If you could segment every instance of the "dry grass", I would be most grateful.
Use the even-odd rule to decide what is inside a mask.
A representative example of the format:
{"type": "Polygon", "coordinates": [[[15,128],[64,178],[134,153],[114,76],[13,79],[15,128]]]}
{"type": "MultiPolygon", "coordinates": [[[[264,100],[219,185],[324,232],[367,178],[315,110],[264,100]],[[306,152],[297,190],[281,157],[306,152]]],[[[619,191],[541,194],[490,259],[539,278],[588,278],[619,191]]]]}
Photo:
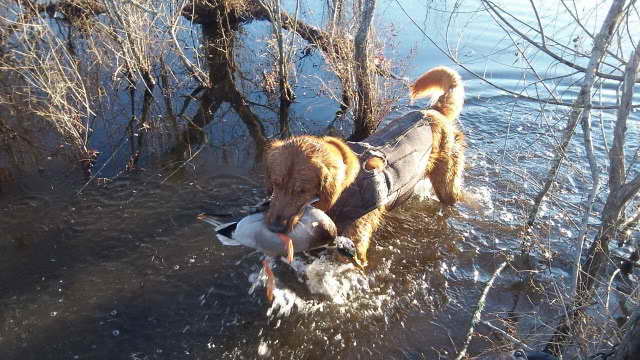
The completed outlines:
{"type": "MultiPolygon", "coordinates": [[[[137,136],[151,129],[165,130],[164,124],[153,123],[154,115],[164,113],[157,104],[164,104],[166,114],[173,111],[165,108],[173,103],[171,88],[190,85],[190,81],[178,80],[176,73],[197,71],[204,74],[199,63],[201,57],[196,48],[185,44],[192,37],[190,29],[185,27],[180,9],[185,8],[186,0],[174,7],[158,0],[114,1],[106,0],[102,3],[70,1],[59,1],[55,8],[32,5],[25,0],[22,7],[13,4],[0,6],[0,81],[4,84],[0,90],[0,105],[10,114],[18,113],[29,118],[32,128],[26,129],[12,116],[0,118],[0,122],[7,152],[20,153],[30,146],[36,153],[44,146],[43,142],[59,144],[73,148],[82,158],[91,151],[89,147],[92,130],[99,121],[110,122],[123,114],[121,97],[122,89],[130,94],[131,133],[137,136]],[[169,101],[162,102],[155,98],[156,73],[168,68],[165,64],[171,64],[171,70],[163,72],[163,94],[169,101]],[[190,52],[191,70],[183,71],[174,61],[177,48],[182,55],[185,50],[190,52]],[[49,134],[37,136],[27,130],[41,128],[49,134]]],[[[36,157],[46,156],[50,149],[36,157]]]]}

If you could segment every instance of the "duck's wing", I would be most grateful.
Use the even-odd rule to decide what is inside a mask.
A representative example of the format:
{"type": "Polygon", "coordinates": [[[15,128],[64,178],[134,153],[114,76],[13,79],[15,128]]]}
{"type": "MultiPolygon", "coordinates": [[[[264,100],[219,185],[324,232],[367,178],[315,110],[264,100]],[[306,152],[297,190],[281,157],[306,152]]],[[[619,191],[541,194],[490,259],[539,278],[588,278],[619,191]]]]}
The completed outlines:
{"type": "Polygon", "coordinates": [[[215,227],[216,236],[220,242],[224,245],[233,246],[242,245],[241,243],[233,239],[233,234],[237,226],[237,222],[225,223],[221,222],[215,218],[204,214],[200,214],[196,218],[207,223],[215,227]]]}
{"type": "Polygon", "coordinates": [[[216,232],[216,236],[220,242],[224,245],[231,246],[238,246],[243,244],[233,238],[233,234],[237,227],[238,222],[233,222],[231,223],[227,223],[218,225],[215,230],[216,232]]]}

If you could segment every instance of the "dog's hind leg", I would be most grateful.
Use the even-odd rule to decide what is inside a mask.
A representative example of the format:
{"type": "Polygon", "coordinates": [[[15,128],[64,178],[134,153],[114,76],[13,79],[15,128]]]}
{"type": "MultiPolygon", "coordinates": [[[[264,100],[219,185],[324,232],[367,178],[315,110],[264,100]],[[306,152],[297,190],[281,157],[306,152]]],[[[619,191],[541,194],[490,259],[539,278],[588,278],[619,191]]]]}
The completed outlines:
{"type": "Polygon", "coordinates": [[[452,205],[463,198],[462,184],[464,169],[464,135],[457,130],[450,140],[439,153],[431,170],[428,175],[431,181],[434,191],[441,203],[448,205],[452,205]]]}

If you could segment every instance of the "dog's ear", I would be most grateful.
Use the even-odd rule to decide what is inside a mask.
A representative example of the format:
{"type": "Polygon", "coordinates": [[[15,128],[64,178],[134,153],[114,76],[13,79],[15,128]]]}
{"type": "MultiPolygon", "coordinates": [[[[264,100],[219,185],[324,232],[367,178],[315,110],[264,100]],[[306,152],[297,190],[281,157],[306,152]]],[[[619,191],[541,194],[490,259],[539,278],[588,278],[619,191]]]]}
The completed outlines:
{"type": "Polygon", "coordinates": [[[335,203],[340,195],[341,191],[340,185],[337,180],[339,180],[334,171],[333,172],[323,164],[319,165],[321,175],[320,176],[320,186],[319,201],[316,205],[316,207],[324,211],[328,211],[335,203]]]}
{"type": "Polygon", "coordinates": [[[265,167],[265,176],[264,180],[265,184],[265,188],[267,195],[267,197],[271,197],[273,193],[273,185],[271,180],[271,176],[268,164],[266,164],[265,167]]]}
{"type": "Polygon", "coordinates": [[[277,161],[278,153],[280,152],[284,142],[280,140],[272,140],[267,143],[266,148],[264,152],[263,159],[265,170],[265,188],[269,197],[273,192],[273,187],[271,175],[271,167],[274,161],[277,161]]]}

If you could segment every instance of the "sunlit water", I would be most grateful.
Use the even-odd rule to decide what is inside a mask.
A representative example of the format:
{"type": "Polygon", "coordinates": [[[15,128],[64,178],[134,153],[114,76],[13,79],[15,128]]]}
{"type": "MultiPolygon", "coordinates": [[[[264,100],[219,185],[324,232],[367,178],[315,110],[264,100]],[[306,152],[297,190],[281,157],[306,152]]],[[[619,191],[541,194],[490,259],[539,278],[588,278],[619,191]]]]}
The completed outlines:
{"type": "MultiPolygon", "coordinates": [[[[574,248],[570,242],[578,230],[568,219],[579,215],[579,205],[586,197],[588,169],[570,161],[552,200],[544,206],[535,236],[525,237],[520,226],[544,175],[553,146],[546,134],[563,126],[562,116],[541,115],[538,107],[498,93],[463,72],[467,86],[467,105],[460,119],[468,140],[466,185],[469,201],[444,210],[427,190],[388,216],[383,227],[375,235],[366,272],[359,272],[330,252],[296,256],[293,265],[277,259],[274,268],[278,280],[273,303],[265,300],[259,255],[238,247],[225,247],[214,239],[212,227],[195,219],[202,211],[226,220],[238,219],[264,197],[260,166],[248,161],[247,148],[235,145],[243,141],[243,129],[225,112],[227,124],[211,129],[220,142],[234,144],[223,152],[211,145],[177,173],[161,162],[149,162],[144,170],[122,175],[105,184],[93,182],[77,195],[85,180],[67,172],[48,169],[22,179],[20,186],[2,194],[0,205],[0,359],[285,359],[372,358],[423,359],[452,358],[461,346],[479,293],[506,253],[517,255],[513,264],[505,270],[490,293],[485,315],[490,321],[515,310],[524,315],[517,328],[534,348],[547,339],[526,336],[548,332],[539,321],[552,319],[557,309],[548,302],[566,290],[574,248]]],[[[395,2],[383,2],[380,22],[397,24],[397,36],[403,38],[394,56],[404,59],[414,49],[407,76],[414,77],[431,66],[451,63],[427,44],[415,27],[404,19],[395,2]]],[[[311,96],[301,96],[292,110],[299,130],[321,131],[338,106],[323,103],[311,96]]],[[[508,87],[519,84],[520,71],[500,66],[498,56],[475,64],[476,70],[488,65],[492,80],[508,87]]],[[[469,54],[490,50],[503,37],[495,30],[482,41],[465,43],[461,50],[469,54]]],[[[391,117],[426,106],[424,102],[409,104],[403,98],[391,117]]],[[[419,23],[424,25],[424,6],[415,3],[408,7],[419,23]]],[[[471,354],[481,353],[489,341],[473,339],[471,354]]],[[[492,25],[485,19],[481,22],[468,20],[473,32],[492,25]]],[[[320,60],[316,57],[302,63],[300,71],[312,69],[320,60]]],[[[582,148],[574,147],[568,159],[582,157],[582,148]]],[[[605,150],[602,139],[595,139],[597,152],[602,156],[605,150]]],[[[606,130],[610,131],[613,114],[604,114],[606,130]]],[[[248,30],[265,31],[264,24],[253,24],[248,30]]],[[[314,86],[311,76],[298,86],[314,86]]],[[[638,116],[629,130],[636,133],[638,116]]],[[[480,327],[481,332],[491,337],[488,329],[480,327]]],[[[432,24],[427,29],[443,31],[432,24]]]]}

